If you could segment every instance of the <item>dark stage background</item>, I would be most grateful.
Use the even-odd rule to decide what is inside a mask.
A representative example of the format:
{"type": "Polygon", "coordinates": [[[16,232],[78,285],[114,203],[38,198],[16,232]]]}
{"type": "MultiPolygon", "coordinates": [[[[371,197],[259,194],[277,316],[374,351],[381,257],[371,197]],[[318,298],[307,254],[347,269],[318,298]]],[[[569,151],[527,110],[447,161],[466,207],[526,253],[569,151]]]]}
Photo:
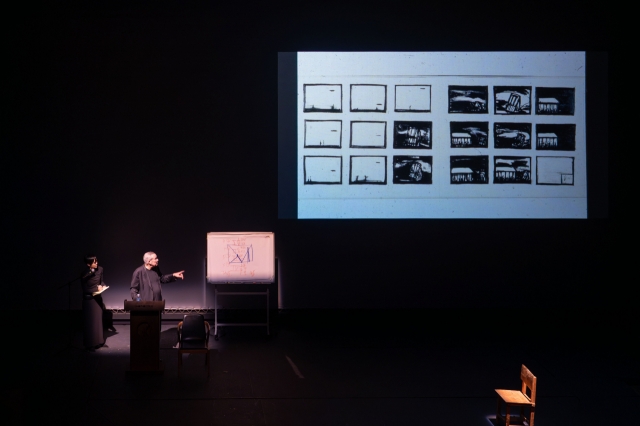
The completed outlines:
{"type": "MultiPolygon", "coordinates": [[[[58,288],[78,275],[84,253],[96,253],[105,270],[107,306],[122,306],[133,270],[141,264],[144,251],[156,251],[165,274],[184,269],[186,281],[163,286],[168,306],[201,307],[207,232],[234,231],[274,231],[279,268],[281,308],[419,308],[609,306],[634,303],[609,279],[619,257],[613,204],[609,199],[611,149],[608,122],[608,62],[613,42],[608,35],[608,11],[575,2],[531,3],[500,2],[470,6],[450,2],[413,4],[314,3],[293,8],[273,4],[159,2],[92,5],[62,2],[24,3],[6,15],[8,57],[2,151],[3,235],[3,309],[67,309],[67,288],[58,288]],[[388,51],[587,50],[589,220],[278,220],[277,70],[278,51],[388,51]]],[[[71,285],[71,309],[82,306],[78,282],[71,285]]]]}

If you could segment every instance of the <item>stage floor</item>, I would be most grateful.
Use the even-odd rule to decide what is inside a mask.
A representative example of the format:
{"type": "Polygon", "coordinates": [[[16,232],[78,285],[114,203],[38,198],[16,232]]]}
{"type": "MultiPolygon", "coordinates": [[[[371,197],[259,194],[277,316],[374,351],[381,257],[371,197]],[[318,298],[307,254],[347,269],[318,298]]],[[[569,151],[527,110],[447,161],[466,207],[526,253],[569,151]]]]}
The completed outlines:
{"type": "MultiPolygon", "coordinates": [[[[219,342],[210,337],[211,375],[208,381],[203,355],[184,355],[181,377],[178,372],[176,321],[163,321],[160,354],[165,369],[162,375],[134,376],[125,374],[129,367],[129,323],[115,323],[116,332],[107,332],[106,347],[89,354],[82,347],[81,323],[76,312],[70,321],[65,312],[45,313],[33,321],[33,328],[10,332],[5,345],[5,367],[8,371],[2,389],[5,424],[160,425],[350,425],[380,426],[385,425],[467,425],[490,426],[495,424],[496,388],[519,389],[520,365],[524,363],[538,378],[536,426],[634,424],[640,401],[640,365],[633,341],[638,344],[637,320],[632,324],[627,316],[578,319],[575,314],[554,312],[554,318],[537,319],[538,324],[517,332],[515,310],[509,313],[509,321],[501,322],[500,312],[478,311],[314,311],[282,312],[272,317],[272,333],[268,338],[264,327],[223,327],[219,342]]],[[[5,318],[5,326],[10,328],[16,317],[5,318]]]]}

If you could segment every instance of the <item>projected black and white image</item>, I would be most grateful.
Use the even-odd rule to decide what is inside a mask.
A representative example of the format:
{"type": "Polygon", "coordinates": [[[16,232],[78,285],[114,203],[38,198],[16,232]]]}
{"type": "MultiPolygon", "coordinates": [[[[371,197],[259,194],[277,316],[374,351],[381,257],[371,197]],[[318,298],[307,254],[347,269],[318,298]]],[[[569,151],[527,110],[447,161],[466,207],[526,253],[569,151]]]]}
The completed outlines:
{"type": "Polygon", "coordinates": [[[536,124],[536,149],[539,150],[575,151],[575,142],[576,124],[536,124]]]}
{"type": "Polygon", "coordinates": [[[488,184],[488,171],[489,167],[488,156],[450,156],[450,184],[488,184]]]}
{"type": "Polygon", "coordinates": [[[432,122],[422,121],[394,121],[393,144],[393,148],[400,149],[431,149],[432,145],[432,122]]]}
{"type": "Polygon", "coordinates": [[[488,148],[488,122],[450,122],[450,136],[451,148],[488,148]]]}
{"type": "Polygon", "coordinates": [[[342,156],[304,156],[304,185],[321,184],[342,184],[342,156]]]}
{"type": "Polygon", "coordinates": [[[431,85],[395,85],[395,112],[431,112],[431,85]]]}
{"type": "Polygon", "coordinates": [[[575,88],[536,87],[536,114],[541,115],[574,115],[575,105],[575,88]]]}
{"type": "Polygon", "coordinates": [[[471,114],[484,113],[484,114],[488,113],[488,86],[449,86],[448,90],[449,108],[448,113],[466,113],[471,114]]]}
{"type": "Polygon", "coordinates": [[[536,168],[536,183],[539,185],[574,185],[574,157],[546,157],[540,156],[536,158],[537,165],[536,168]]]}
{"type": "Polygon", "coordinates": [[[304,139],[304,148],[341,148],[342,140],[342,121],[338,120],[305,120],[304,139]]]}
{"type": "MultiPolygon", "coordinates": [[[[282,173],[283,215],[307,219],[324,218],[587,218],[586,81],[586,52],[401,52],[297,52],[297,77],[293,91],[293,79],[288,78],[289,86],[283,85],[283,101],[278,111],[293,107],[293,96],[296,100],[295,126],[290,112],[278,145],[282,173]],[[333,104],[342,113],[303,112],[312,105],[303,96],[305,87],[329,89],[342,89],[342,104],[336,97],[329,102],[313,101],[330,112],[333,104]],[[341,156],[341,164],[318,163],[313,172],[302,164],[304,157],[341,156]]],[[[281,63],[292,69],[292,56],[281,63]]]]}
{"type": "Polygon", "coordinates": [[[342,113],[342,85],[337,84],[306,84],[303,86],[304,96],[304,112],[342,113]]]}
{"type": "Polygon", "coordinates": [[[494,123],[494,147],[500,149],[531,149],[532,123],[494,123]]]}
{"type": "Polygon", "coordinates": [[[354,84],[351,85],[350,102],[350,110],[353,112],[386,112],[386,85],[354,84]]]}
{"type": "Polygon", "coordinates": [[[355,148],[386,148],[386,122],[360,121],[351,121],[350,143],[350,147],[355,148]]]}
{"type": "Polygon", "coordinates": [[[494,159],[494,178],[493,183],[498,184],[531,184],[531,157],[505,156],[496,156],[494,159]]]}
{"type": "Polygon", "coordinates": [[[367,184],[386,185],[387,181],[386,164],[386,156],[350,156],[350,173],[349,184],[367,184]]]}
{"type": "Polygon", "coordinates": [[[531,114],[531,87],[523,86],[494,86],[494,114],[531,114]]]}
{"type": "Polygon", "coordinates": [[[393,184],[432,184],[432,156],[393,156],[393,184]]]}

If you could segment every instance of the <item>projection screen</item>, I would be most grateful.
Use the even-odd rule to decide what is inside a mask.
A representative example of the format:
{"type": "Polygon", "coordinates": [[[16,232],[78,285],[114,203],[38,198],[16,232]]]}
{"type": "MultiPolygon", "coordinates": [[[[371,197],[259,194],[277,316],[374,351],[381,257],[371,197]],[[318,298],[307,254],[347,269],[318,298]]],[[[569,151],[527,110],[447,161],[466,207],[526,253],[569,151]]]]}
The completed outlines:
{"type": "Polygon", "coordinates": [[[297,52],[297,155],[296,160],[297,218],[587,218],[585,76],[585,52],[297,52]]]}

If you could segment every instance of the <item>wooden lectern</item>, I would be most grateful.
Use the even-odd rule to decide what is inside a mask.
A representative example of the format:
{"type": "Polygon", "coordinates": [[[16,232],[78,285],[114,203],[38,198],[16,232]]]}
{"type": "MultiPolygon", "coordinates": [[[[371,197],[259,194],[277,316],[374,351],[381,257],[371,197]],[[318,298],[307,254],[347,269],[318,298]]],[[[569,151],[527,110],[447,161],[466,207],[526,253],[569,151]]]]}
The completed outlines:
{"type": "Polygon", "coordinates": [[[162,374],[164,369],[160,357],[160,342],[161,314],[165,306],[165,301],[132,301],[124,300],[124,310],[130,312],[130,368],[127,373],[155,373],[162,374]]]}

